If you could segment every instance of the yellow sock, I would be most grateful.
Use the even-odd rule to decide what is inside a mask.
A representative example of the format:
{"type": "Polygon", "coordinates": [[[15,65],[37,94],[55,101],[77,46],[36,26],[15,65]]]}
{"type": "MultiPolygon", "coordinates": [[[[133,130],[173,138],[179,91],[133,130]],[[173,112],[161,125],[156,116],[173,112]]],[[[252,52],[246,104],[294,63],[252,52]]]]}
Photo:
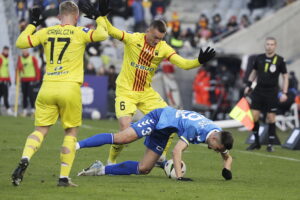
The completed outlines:
{"type": "Polygon", "coordinates": [[[121,152],[124,147],[124,145],[122,144],[120,145],[112,144],[110,148],[110,150],[108,160],[109,163],[116,163],[116,159],[121,152]]]}
{"type": "Polygon", "coordinates": [[[172,133],[169,138],[165,148],[162,154],[162,156],[166,157],[168,151],[172,143],[173,139],[176,134],[177,133],[172,133]]]}
{"type": "Polygon", "coordinates": [[[22,158],[26,158],[30,159],[39,148],[40,147],[42,142],[43,142],[44,137],[42,133],[38,131],[34,131],[34,132],[30,134],[27,138],[23,151],[22,158]]]}
{"type": "Polygon", "coordinates": [[[61,161],[61,166],[60,177],[69,177],[69,176],[72,166],[75,157],[76,149],[76,144],[77,140],[76,137],[72,136],[65,136],[64,139],[62,146],[62,150],[60,155],[61,161]]]}

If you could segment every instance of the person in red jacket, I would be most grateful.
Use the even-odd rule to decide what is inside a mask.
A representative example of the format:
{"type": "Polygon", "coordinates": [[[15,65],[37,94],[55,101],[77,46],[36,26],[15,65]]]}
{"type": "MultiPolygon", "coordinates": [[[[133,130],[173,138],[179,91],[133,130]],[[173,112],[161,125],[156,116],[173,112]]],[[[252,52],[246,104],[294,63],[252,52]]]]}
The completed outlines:
{"type": "Polygon", "coordinates": [[[34,91],[34,86],[36,82],[40,80],[40,71],[37,58],[33,56],[31,56],[28,49],[23,49],[22,51],[22,55],[18,57],[17,68],[17,70],[21,79],[21,85],[23,97],[23,116],[27,115],[28,100],[29,100],[31,108],[31,112],[33,115],[35,106],[34,107],[35,97],[33,89],[34,91]]]}
{"type": "Polygon", "coordinates": [[[4,46],[2,52],[2,54],[0,54],[0,100],[1,102],[1,97],[3,96],[5,108],[6,108],[7,112],[8,115],[12,115],[13,113],[10,107],[8,99],[9,93],[10,80],[9,63],[9,58],[8,60],[9,54],[9,48],[8,46],[4,46]]]}

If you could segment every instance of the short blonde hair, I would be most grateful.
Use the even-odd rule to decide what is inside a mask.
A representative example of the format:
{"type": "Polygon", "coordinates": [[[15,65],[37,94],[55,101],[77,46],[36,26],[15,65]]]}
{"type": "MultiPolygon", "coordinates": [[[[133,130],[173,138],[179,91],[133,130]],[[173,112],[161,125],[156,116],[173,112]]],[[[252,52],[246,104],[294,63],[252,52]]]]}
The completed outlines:
{"type": "Polygon", "coordinates": [[[67,15],[71,14],[75,15],[79,15],[79,9],[76,3],[72,1],[66,1],[62,2],[59,6],[59,14],[62,15],[67,15]]]}

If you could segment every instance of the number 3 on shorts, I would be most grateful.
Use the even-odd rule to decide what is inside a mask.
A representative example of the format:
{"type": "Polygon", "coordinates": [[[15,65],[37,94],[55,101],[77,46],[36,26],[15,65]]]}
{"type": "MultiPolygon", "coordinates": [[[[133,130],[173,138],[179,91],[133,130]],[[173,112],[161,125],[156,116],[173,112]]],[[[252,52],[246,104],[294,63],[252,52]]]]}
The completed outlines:
{"type": "Polygon", "coordinates": [[[125,110],[125,103],[126,102],[122,101],[120,103],[120,110],[123,110],[121,111],[125,110]]]}

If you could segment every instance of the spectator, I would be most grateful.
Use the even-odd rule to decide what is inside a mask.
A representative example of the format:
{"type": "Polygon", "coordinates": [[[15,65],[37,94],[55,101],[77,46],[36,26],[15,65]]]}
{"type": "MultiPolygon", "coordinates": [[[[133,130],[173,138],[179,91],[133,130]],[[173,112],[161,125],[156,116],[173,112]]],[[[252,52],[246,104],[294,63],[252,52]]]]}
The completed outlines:
{"type": "Polygon", "coordinates": [[[9,48],[8,46],[4,46],[2,52],[2,53],[0,56],[0,101],[3,96],[5,108],[8,115],[12,115],[13,113],[13,112],[10,107],[8,99],[9,93],[9,87],[11,83],[10,80],[9,61],[9,48]]]}
{"type": "Polygon", "coordinates": [[[116,118],[115,109],[115,102],[116,94],[115,96],[116,86],[116,80],[118,75],[116,71],[116,69],[114,65],[111,65],[109,68],[109,69],[106,74],[108,77],[108,114],[107,114],[109,118],[116,118]]]}
{"type": "Polygon", "coordinates": [[[31,111],[30,109],[31,114],[34,114],[35,110],[35,98],[34,91],[35,83],[39,81],[40,79],[40,71],[37,58],[33,56],[31,56],[28,49],[23,49],[22,51],[22,55],[18,57],[17,69],[17,73],[19,73],[19,77],[21,78],[21,85],[23,97],[23,116],[27,116],[28,112],[27,113],[28,101],[29,99],[31,111]]]}
{"type": "Polygon", "coordinates": [[[132,5],[132,9],[134,20],[134,32],[143,32],[147,26],[145,20],[144,8],[142,4],[142,0],[135,0],[132,5]]]}
{"type": "Polygon", "coordinates": [[[248,16],[246,15],[242,15],[239,25],[240,30],[241,29],[246,28],[249,26],[250,26],[250,22],[248,16]]]}
{"type": "Polygon", "coordinates": [[[221,23],[222,19],[220,15],[221,14],[215,14],[213,17],[212,26],[211,24],[212,33],[212,37],[215,37],[222,34],[225,30],[224,26],[221,23]]]}

